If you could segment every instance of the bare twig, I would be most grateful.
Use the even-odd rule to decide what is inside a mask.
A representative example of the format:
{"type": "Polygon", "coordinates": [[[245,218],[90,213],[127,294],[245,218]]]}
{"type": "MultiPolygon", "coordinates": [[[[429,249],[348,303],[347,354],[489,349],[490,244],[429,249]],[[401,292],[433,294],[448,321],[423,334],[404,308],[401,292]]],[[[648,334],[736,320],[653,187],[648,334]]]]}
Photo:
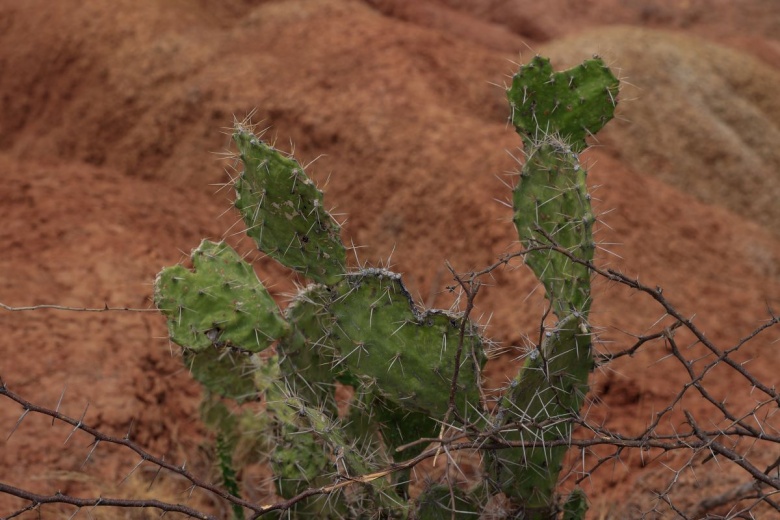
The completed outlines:
{"type": "Polygon", "coordinates": [[[52,495],[43,495],[34,493],[0,482],[0,492],[21,498],[30,502],[30,505],[6,517],[11,518],[38,507],[44,504],[60,503],[80,507],[115,507],[140,509],[145,508],[154,508],[166,512],[174,512],[183,514],[193,518],[204,520],[216,520],[216,517],[179,504],[172,504],[153,499],[119,499],[102,497],[94,498],[79,498],[60,493],[52,495]]]}
{"type": "Polygon", "coordinates": [[[90,313],[111,312],[151,312],[158,313],[158,309],[150,308],[113,307],[111,307],[106,303],[104,307],[95,308],[81,307],[75,307],[51,304],[45,304],[30,306],[13,307],[0,302],[0,309],[12,312],[34,311],[46,309],[73,312],[86,312],[90,313]]]}

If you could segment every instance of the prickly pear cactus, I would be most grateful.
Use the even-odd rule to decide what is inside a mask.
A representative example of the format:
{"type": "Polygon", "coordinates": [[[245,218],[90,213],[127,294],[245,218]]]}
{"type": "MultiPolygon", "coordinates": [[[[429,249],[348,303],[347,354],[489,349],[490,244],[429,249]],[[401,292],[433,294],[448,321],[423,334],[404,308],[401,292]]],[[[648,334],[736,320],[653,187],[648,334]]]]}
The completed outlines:
{"type": "MultiPolygon", "coordinates": [[[[325,209],[324,198],[297,161],[260,139],[247,126],[237,125],[233,136],[244,170],[235,182],[236,206],[260,251],[312,281],[282,311],[247,263],[227,244],[204,241],[192,254],[192,269],[176,266],[164,269],[155,281],[155,303],[167,319],[171,340],[183,347],[185,363],[213,398],[264,402],[260,431],[280,496],[288,499],[314,487],[324,494],[295,502],[283,515],[293,518],[466,518],[482,513],[492,494],[503,492],[521,518],[554,518],[557,513],[556,483],[565,449],[542,447],[486,450],[486,481],[466,492],[431,483],[413,500],[409,495],[410,468],[399,463],[424,451],[426,444],[417,440],[436,438],[446,416],[449,425],[476,434],[489,428],[507,440],[550,441],[571,436],[571,417],[582,407],[591,363],[589,326],[590,284],[588,268],[568,256],[587,262],[593,259],[592,210],[578,154],[586,147],[585,137],[598,131],[613,115],[618,82],[598,58],[569,71],[554,73],[548,60],[536,58],[515,76],[509,95],[513,122],[523,139],[527,160],[514,193],[514,223],[526,252],[525,261],[542,283],[558,322],[529,357],[499,403],[497,414],[490,416],[481,400],[479,375],[486,360],[480,329],[456,312],[420,309],[412,300],[399,275],[383,269],[348,269],[339,225],[325,209]],[[334,390],[337,382],[351,386],[355,395],[347,412],[340,412],[334,390]],[[455,352],[461,351],[460,366],[455,367],[455,352]]],[[[237,490],[229,449],[235,445],[239,421],[221,420],[218,428],[220,469],[235,495],[237,490]]],[[[580,491],[570,497],[565,510],[571,519],[587,504],[580,491]]]]}

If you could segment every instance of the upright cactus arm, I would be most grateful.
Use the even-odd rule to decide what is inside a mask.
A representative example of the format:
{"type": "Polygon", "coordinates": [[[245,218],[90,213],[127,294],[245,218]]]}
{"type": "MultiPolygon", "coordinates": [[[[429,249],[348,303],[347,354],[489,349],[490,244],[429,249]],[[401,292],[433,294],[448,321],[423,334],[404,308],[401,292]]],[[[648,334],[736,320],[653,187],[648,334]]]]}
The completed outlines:
{"type": "MultiPolygon", "coordinates": [[[[511,108],[511,118],[525,145],[527,160],[521,171],[521,179],[514,191],[514,222],[523,245],[529,249],[549,245],[549,238],[581,260],[592,261],[595,247],[592,236],[593,215],[586,183],[586,171],[580,166],[578,154],[587,147],[585,137],[594,135],[613,117],[620,83],[600,58],[591,59],[574,68],[555,73],[548,59],[537,56],[517,72],[507,93],[511,108]]],[[[570,312],[579,312],[586,315],[590,305],[590,276],[587,268],[553,251],[541,249],[526,254],[526,262],[543,283],[555,314],[561,319],[570,312]]]]}
{"type": "Polygon", "coordinates": [[[578,154],[571,150],[567,143],[553,136],[546,136],[532,148],[522,169],[520,181],[514,191],[514,222],[523,246],[529,250],[524,260],[544,285],[554,313],[561,318],[574,311],[587,315],[590,305],[590,273],[586,266],[572,262],[570,258],[549,248],[551,240],[557,245],[566,249],[576,257],[585,261],[592,261],[595,248],[592,232],[594,217],[586,184],[586,171],[580,166],[578,154]]]}
{"type": "MultiPolygon", "coordinates": [[[[504,438],[508,440],[541,442],[570,438],[574,422],[588,389],[588,378],[592,365],[590,330],[588,323],[590,304],[590,271],[581,263],[572,261],[570,255],[585,262],[592,261],[595,249],[592,231],[594,219],[586,184],[586,171],[580,166],[578,154],[587,147],[585,138],[596,133],[613,117],[619,83],[600,59],[589,60],[570,70],[554,73],[548,59],[537,57],[517,73],[508,92],[514,125],[523,139],[527,159],[513,194],[515,227],[526,252],[525,261],[544,286],[553,311],[559,320],[537,349],[531,353],[504,396],[493,426],[505,428],[504,438]],[[558,247],[566,249],[569,255],[556,251],[558,247]]],[[[522,512],[523,518],[545,520],[556,517],[556,486],[566,448],[529,447],[489,453],[491,477],[522,512]]],[[[582,501],[574,494],[569,509],[578,510],[582,501]]]]}

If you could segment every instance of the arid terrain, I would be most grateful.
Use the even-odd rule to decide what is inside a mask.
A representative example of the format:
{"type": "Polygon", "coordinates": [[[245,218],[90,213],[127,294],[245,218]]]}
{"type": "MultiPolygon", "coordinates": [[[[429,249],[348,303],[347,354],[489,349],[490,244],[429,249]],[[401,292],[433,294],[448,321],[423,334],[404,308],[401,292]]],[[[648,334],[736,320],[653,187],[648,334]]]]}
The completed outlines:
{"type": "MultiPolygon", "coordinates": [[[[459,271],[483,268],[519,246],[506,201],[523,151],[510,124],[504,90],[519,65],[539,53],[562,69],[598,53],[623,80],[618,114],[584,156],[599,218],[597,262],[655,287],[724,350],[768,320],[780,301],[780,4],[775,0],[579,0],[419,0],[203,0],[158,2],[130,0],[0,1],[0,303],[15,307],[43,305],[146,309],[150,312],[0,311],[0,376],[8,388],[34,403],[58,409],[112,436],[129,436],[150,451],[213,481],[208,433],[199,420],[200,387],[190,377],[151,302],[152,282],[161,268],[184,261],[202,238],[225,239],[255,260],[258,274],[283,303],[295,282],[284,269],[255,253],[231,204],[230,128],[250,114],[279,149],[293,151],[326,192],[326,204],[344,219],[343,240],[356,246],[353,265],[390,263],[422,305],[449,307],[447,260],[459,271]]],[[[147,491],[156,468],[144,465],[123,481],[140,459],[130,451],[101,445],[86,460],[92,437],[30,412],[16,428],[23,407],[0,397],[0,482],[47,495],[60,491],[79,496],[156,497],[226,515],[225,507],[168,475],[147,491]]],[[[703,510],[701,501],[749,483],[751,476],[728,461],[685,461],[686,453],[628,450],[581,481],[591,504],[590,518],[728,517],[735,502],[703,510]]],[[[592,419],[626,434],[639,434],[691,379],[659,341],[594,373],[592,419]]],[[[474,313],[509,353],[491,362],[486,374],[497,382],[516,371],[518,350],[537,335],[545,304],[532,274],[521,268],[501,270],[481,293],[474,313]]],[[[650,298],[595,277],[592,322],[599,332],[598,352],[615,352],[632,346],[635,336],[657,330],[665,311],[650,298]]],[[[777,327],[751,340],[733,356],[770,388],[780,383],[777,327]]],[[[758,399],[752,386],[734,370],[715,370],[703,382],[716,400],[750,411],[758,399]]],[[[158,518],[159,512],[97,509],[75,518],[158,518]]],[[[678,404],[706,423],[717,410],[692,394],[678,404]]],[[[244,473],[247,499],[263,500],[266,486],[248,470],[244,473]]],[[[25,506],[21,499],[0,494],[0,518],[25,506]]],[[[69,517],[75,509],[42,505],[40,518],[69,517]]],[[[684,421],[672,413],[658,431],[675,431],[684,421]]],[[[776,436],[776,416],[757,417],[776,436]]],[[[750,513],[764,519],[779,513],[757,507],[750,513]]],[[[770,465],[780,454],[768,451],[757,456],[770,465]]],[[[678,343],[696,349],[681,332],[678,343]]]]}

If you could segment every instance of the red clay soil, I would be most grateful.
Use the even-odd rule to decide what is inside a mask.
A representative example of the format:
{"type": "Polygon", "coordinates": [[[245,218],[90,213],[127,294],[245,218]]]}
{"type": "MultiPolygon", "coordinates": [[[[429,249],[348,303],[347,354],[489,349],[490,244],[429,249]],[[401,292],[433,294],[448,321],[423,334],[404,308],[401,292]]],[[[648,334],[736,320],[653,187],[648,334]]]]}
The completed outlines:
{"type": "MultiPolygon", "coordinates": [[[[234,164],[219,154],[228,149],[231,122],[252,112],[282,149],[291,149],[326,190],[326,203],[348,218],[342,238],[355,245],[360,264],[390,262],[419,300],[429,306],[448,307],[446,259],[459,271],[484,267],[518,246],[505,201],[510,192],[497,178],[517,169],[519,139],[507,125],[503,87],[516,66],[537,52],[551,56],[557,68],[600,52],[625,80],[620,115],[586,157],[600,221],[598,262],[656,286],[717,345],[728,348],[768,318],[767,308],[780,299],[780,204],[780,96],[779,4],[775,1],[715,2],[444,1],[214,1],[172,2],[30,0],[0,4],[0,245],[0,302],[9,306],[54,305],[151,309],[151,283],[160,268],[182,261],[202,238],[224,238],[248,253],[225,184],[234,164]]],[[[90,313],[39,310],[22,312],[0,311],[0,376],[9,389],[38,404],[59,409],[112,436],[130,436],[150,451],[213,481],[206,429],[199,422],[200,387],[188,376],[157,312],[90,313]]],[[[100,445],[85,462],[93,438],[30,412],[7,441],[24,409],[0,399],[0,481],[46,495],[58,491],[84,496],[145,496],[150,470],[145,465],[119,486],[140,459],[131,452],[100,445]]],[[[675,517],[656,496],[676,477],[669,500],[695,518],[700,500],[747,483],[749,475],[731,464],[696,466],[676,475],[671,469],[685,463],[684,457],[628,450],[617,463],[604,465],[583,481],[595,518],[675,517]]],[[[591,418],[619,431],[638,434],[688,380],[659,341],[594,373],[591,418]]],[[[522,269],[501,270],[479,296],[477,314],[489,327],[487,333],[511,352],[489,364],[487,375],[496,382],[514,373],[518,349],[537,334],[544,303],[531,274],[522,269]]],[[[599,351],[619,351],[653,326],[665,313],[652,299],[597,278],[591,322],[599,329],[599,351]]],[[[778,383],[777,331],[770,331],[742,348],[736,358],[770,387],[778,383]]],[[[704,382],[715,397],[749,411],[757,398],[734,370],[715,370],[704,382]]],[[[174,480],[150,491],[223,515],[227,513],[203,494],[187,498],[187,486],[174,480]]],[[[266,259],[257,259],[257,271],[281,300],[294,286],[289,274],[266,259]]],[[[716,411],[700,399],[685,399],[684,407],[705,421],[716,411]]],[[[0,515],[9,514],[26,503],[1,495],[0,515]]],[[[137,518],[140,512],[93,510],[92,516],[137,518]]],[[[248,496],[261,501],[264,489],[246,474],[248,496]]],[[[660,428],[680,426],[676,415],[660,428]]]]}

